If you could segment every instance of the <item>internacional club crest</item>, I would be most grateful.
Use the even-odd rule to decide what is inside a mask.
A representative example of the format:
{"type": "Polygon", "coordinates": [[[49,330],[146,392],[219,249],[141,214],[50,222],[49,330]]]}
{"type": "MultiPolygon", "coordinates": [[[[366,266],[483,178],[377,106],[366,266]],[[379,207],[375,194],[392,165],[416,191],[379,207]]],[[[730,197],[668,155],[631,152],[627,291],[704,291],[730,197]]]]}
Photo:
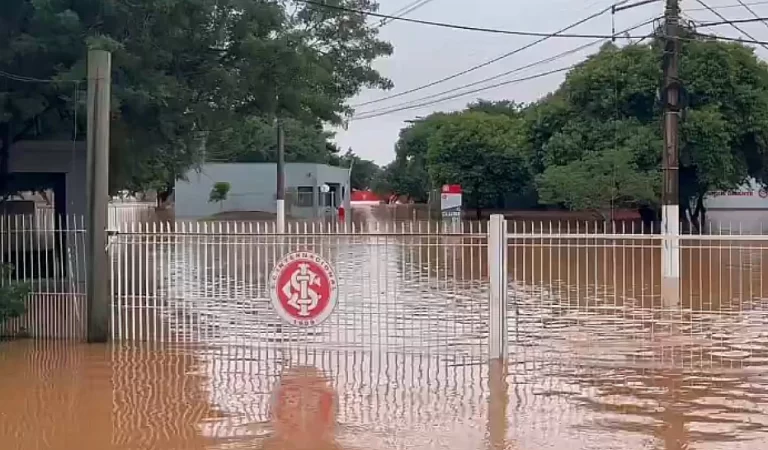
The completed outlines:
{"type": "Polygon", "coordinates": [[[286,322],[292,325],[303,327],[309,327],[321,324],[330,316],[336,305],[338,294],[337,281],[336,276],[330,264],[319,255],[309,252],[294,252],[284,256],[276,265],[270,274],[269,285],[271,302],[277,314],[286,322]]]}

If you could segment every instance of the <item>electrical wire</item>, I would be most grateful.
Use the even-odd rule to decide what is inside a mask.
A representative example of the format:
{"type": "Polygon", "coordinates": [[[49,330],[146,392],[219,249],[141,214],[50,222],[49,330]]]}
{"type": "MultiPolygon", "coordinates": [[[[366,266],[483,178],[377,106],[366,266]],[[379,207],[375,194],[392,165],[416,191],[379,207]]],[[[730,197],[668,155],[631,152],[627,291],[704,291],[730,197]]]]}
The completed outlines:
{"type": "Polygon", "coordinates": [[[768,27],[768,23],[767,23],[765,18],[760,18],[756,12],[748,5],[742,0],[737,0],[740,5],[741,5],[751,13],[754,17],[760,21],[767,27],[768,27]]]}
{"type": "MultiPolygon", "coordinates": [[[[768,1],[758,1],[756,2],[747,3],[741,4],[735,4],[727,5],[713,6],[710,8],[717,10],[722,9],[741,8],[745,5],[747,6],[751,6],[768,5],[768,1]]],[[[701,11],[708,10],[708,8],[686,8],[686,11],[701,11]]]]}
{"type": "MultiPolygon", "coordinates": [[[[695,32],[694,35],[704,38],[708,38],[708,39],[725,41],[741,43],[742,44],[751,44],[760,45],[764,47],[768,46],[768,41],[764,41],[751,39],[735,38],[717,35],[712,34],[702,33],[695,32]]],[[[678,39],[690,41],[694,41],[697,39],[682,37],[678,37],[678,39]]]]}
{"type": "MultiPolygon", "coordinates": [[[[377,114],[390,109],[402,107],[421,102],[444,95],[454,93],[458,90],[461,90],[482,84],[540,65],[552,62],[558,60],[586,49],[609,41],[609,39],[599,39],[594,41],[543,59],[513,69],[484,79],[463,85],[458,87],[397,104],[374,110],[360,112],[360,116],[366,116],[372,114],[377,114]]],[[[659,19],[653,18],[628,28],[615,33],[615,37],[650,24],[659,19]]]]}
{"type": "MultiPolygon", "coordinates": [[[[614,6],[612,5],[589,16],[573,23],[555,32],[492,59],[431,82],[398,93],[392,94],[368,101],[351,105],[354,108],[382,102],[388,100],[423,90],[457,78],[493,64],[537,45],[555,36],[560,36],[565,32],[582,24],[611,11],[614,6]]],[[[630,0],[622,0],[619,4],[625,3],[630,0]]],[[[602,36],[600,38],[610,38],[613,36],[602,36]]]]}
{"type": "Polygon", "coordinates": [[[574,64],[569,66],[556,69],[540,73],[525,77],[509,80],[484,87],[438,99],[418,104],[387,110],[380,113],[350,118],[350,121],[354,121],[370,119],[397,112],[424,107],[469,95],[483,91],[512,84],[544,77],[553,74],[568,71],[578,66],[574,64]]]}
{"type": "MultiPolygon", "coordinates": [[[[312,0],[295,0],[301,3],[314,6],[340,11],[389,20],[395,20],[423,25],[468,31],[472,31],[507,35],[532,37],[584,38],[592,39],[597,38],[607,38],[611,36],[601,34],[568,34],[561,32],[549,33],[551,32],[535,32],[512,30],[478,27],[425,20],[394,16],[363,10],[328,4],[312,0]]],[[[610,11],[612,7],[608,7],[604,12],[610,11]]],[[[629,0],[624,0],[619,3],[624,3],[629,0]]]]}
{"type": "MultiPolygon", "coordinates": [[[[435,0],[416,0],[390,14],[394,16],[402,17],[415,11],[429,4],[435,0]]],[[[376,27],[376,28],[380,28],[393,21],[392,20],[382,19],[376,27]]]]}
{"type": "Polygon", "coordinates": [[[31,77],[24,76],[7,72],[0,70],[0,78],[4,78],[15,81],[19,82],[30,83],[48,83],[52,84],[65,83],[80,83],[86,80],[75,80],[53,79],[43,79],[31,77]]]}
{"type": "Polygon", "coordinates": [[[765,23],[768,18],[757,17],[750,19],[739,19],[723,21],[710,22],[706,22],[694,21],[700,27],[711,27],[723,25],[730,25],[736,23],[736,24],[747,23],[761,22],[765,23]]]}
{"type": "MultiPolygon", "coordinates": [[[[724,16],[704,2],[703,0],[696,0],[696,2],[700,4],[711,12],[716,15],[722,20],[726,22],[730,22],[724,16]]],[[[730,23],[731,26],[742,33],[744,35],[755,41],[757,43],[757,39],[753,36],[734,23],[730,23]]],[[[763,46],[764,48],[768,49],[768,45],[761,43],[759,45],[763,46]]]]}

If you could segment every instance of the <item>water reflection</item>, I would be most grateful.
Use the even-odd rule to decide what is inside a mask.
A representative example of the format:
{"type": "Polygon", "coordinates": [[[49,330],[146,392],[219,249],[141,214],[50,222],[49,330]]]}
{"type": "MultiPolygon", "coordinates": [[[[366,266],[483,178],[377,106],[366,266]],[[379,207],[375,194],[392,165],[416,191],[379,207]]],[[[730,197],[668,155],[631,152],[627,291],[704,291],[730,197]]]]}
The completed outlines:
{"type": "MultiPolygon", "coordinates": [[[[463,365],[435,357],[389,353],[259,349],[251,347],[213,346],[195,348],[145,345],[109,347],[60,345],[17,342],[0,346],[0,436],[5,448],[24,450],[232,449],[262,448],[276,432],[274,403],[277,387],[290,385],[291,368],[313,367],[314,377],[326,378],[336,396],[338,445],[343,448],[389,449],[408,448],[440,449],[471,448],[673,449],[758,449],[768,443],[768,380],[765,369],[691,348],[658,346],[658,352],[644,361],[616,360],[609,363],[584,359],[574,365],[550,355],[545,359],[537,347],[515,346],[509,366],[463,365]],[[685,369],[669,369],[669,360],[686,356],[691,362],[685,369]]],[[[607,357],[618,354],[614,348],[605,351],[607,357]]]]}
{"type": "Polygon", "coordinates": [[[3,448],[23,450],[51,449],[64,450],[207,449],[211,441],[200,434],[198,428],[204,419],[217,416],[205,395],[200,378],[194,374],[196,362],[191,354],[146,346],[115,348],[45,342],[2,342],[0,352],[0,439],[3,448]]]}

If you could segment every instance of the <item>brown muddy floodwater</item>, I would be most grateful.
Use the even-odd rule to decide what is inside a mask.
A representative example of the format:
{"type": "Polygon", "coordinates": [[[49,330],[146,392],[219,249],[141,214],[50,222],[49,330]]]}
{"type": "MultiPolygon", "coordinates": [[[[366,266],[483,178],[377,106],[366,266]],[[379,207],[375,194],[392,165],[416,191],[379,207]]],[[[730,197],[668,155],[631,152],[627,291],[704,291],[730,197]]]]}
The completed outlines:
{"type": "Polygon", "coordinates": [[[660,314],[658,288],[658,247],[652,239],[611,244],[582,241],[512,240],[509,253],[510,283],[508,309],[510,348],[507,370],[487,364],[486,254],[481,246],[429,246],[412,239],[386,245],[365,237],[333,249],[340,280],[364,280],[344,288],[344,299],[359,297],[379,303],[341,303],[331,322],[335,335],[280,344],[284,331],[257,306],[242,306],[245,299],[265,296],[261,287],[242,286],[249,277],[184,271],[195,248],[161,256],[169,268],[158,271],[158,284],[196,322],[184,323],[178,314],[147,315],[149,321],[163,321],[162,329],[194,337],[195,345],[117,343],[106,346],[24,341],[0,342],[0,450],[209,450],[277,448],[271,406],[286,367],[315,368],[329,380],[336,399],[336,448],[360,449],[683,450],[757,450],[768,448],[768,292],[766,243],[686,243],[683,250],[683,311],[660,314]],[[215,280],[217,292],[233,292],[234,301],[211,301],[202,280],[215,280]],[[435,297],[441,293],[453,293],[449,299],[435,297]]]}

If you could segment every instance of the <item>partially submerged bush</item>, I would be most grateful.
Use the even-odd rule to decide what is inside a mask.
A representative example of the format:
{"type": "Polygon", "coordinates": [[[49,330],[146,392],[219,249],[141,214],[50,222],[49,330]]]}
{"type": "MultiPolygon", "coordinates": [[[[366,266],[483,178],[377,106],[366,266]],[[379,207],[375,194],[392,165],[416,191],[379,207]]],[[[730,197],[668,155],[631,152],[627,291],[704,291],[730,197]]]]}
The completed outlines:
{"type": "Polygon", "coordinates": [[[30,286],[26,283],[12,280],[14,270],[13,266],[0,264],[0,324],[10,319],[17,318],[26,312],[25,301],[31,290],[30,286]]]}
{"type": "Polygon", "coordinates": [[[226,182],[216,182],[213,187],[210,193],[209,198],[209,202],[221,202],[226,200],[228,194],[231,188],[230,183],[226,182]]]}

